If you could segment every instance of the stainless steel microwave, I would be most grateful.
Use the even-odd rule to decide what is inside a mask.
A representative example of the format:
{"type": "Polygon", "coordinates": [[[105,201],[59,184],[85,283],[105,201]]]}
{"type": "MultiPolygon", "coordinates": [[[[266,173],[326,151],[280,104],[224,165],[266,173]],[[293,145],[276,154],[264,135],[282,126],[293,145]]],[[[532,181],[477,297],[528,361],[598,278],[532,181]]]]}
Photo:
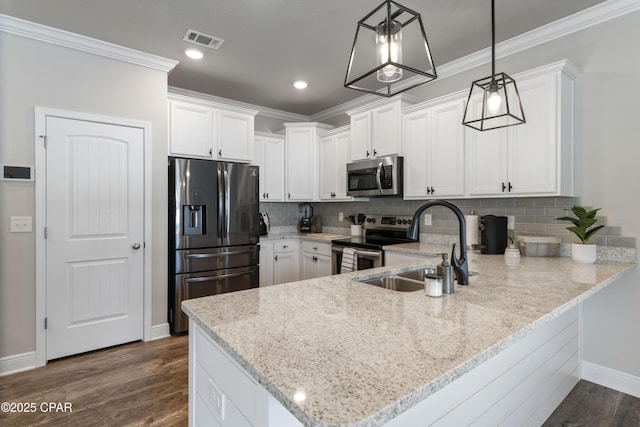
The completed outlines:
{"type": "Polygon", "coordinates": [[[346,170],[347,176],[347,195],[357,197],[402,196],[403,190],[403,158],[399,156],[387,156],[370,160],[355,162],[347,164],[346,170]]]}

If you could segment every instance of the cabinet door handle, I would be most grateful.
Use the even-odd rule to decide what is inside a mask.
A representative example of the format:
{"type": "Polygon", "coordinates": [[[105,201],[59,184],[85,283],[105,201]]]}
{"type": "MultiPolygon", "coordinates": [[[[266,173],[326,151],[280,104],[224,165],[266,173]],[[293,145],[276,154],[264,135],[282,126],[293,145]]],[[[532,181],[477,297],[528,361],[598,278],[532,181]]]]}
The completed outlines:
{"type": "Polygon", "coordinates": [[[290,193],[288,193],[288,197],[290,200],[291,196],[290,193]]]}
{"type": "Polygon", "coordinates": [[[283,245],[283,247],[284,249],[288,248],[288,245],[283,245]]]}
{"type": "Polygon", "coordinates": [[[508,183],[508,192],[511,192],[512,188],[512,185],[509,181],[508,183]]]}
{"type": "Polygon", "coordinates": [[[266,193],[266,197],[268,200],[269,196],[269,193],[266,193]]]}
{"type": "Polygon", "coordinates": [[[211,157],[212,153],[212,149],[209,150],[209,154],[211,157]]]}
{"type": "Polygon", "coordinates": [[[275,255],[274,260],[275,261],[277,262],[278,261],[278,257],[279,256],[275,255]]]}
{"type": "Polygon", "coordinates": [[[312,247],[312,249],[317,250],[318,250],[318,247],[312,247]]]}
{"type": "Polygon", "coordinates": [[[314,263],[318,261],[316,260],[318,260],[316,256],[313,256],[312,259],[314,263]]]}
{"type": "Polygon", "coordinates": [[[367,149],[366,153],[366,157],[369,157],[370,155],[370,153],[367,149]]]}
{"type": "Polygon", "coordinates": [[[505,192],[506,186],[504,182],[501,183],[502,188],[502,192],[505,192]]]}
{"type": "Polygon", "coordinates": [[[374,148],[373,153],[374,157],[377,156],[377,152],[374,148]]]}
{"type": "Polygon", "coordinates": [[[430,187],[431,191],[432,196],[434,193],[435,195],[435,191],[433,187],[430,187]]]}

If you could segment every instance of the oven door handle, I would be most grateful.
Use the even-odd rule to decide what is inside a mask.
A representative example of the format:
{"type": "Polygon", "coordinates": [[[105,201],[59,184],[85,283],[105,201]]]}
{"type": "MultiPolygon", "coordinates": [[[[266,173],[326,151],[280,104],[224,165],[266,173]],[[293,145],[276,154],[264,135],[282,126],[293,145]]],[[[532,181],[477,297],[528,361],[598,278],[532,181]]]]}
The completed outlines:
{"type": "Polygon", "coordinates": [[[365,251],[355,250],[354,253],[359,256],[366,256],[379,258],[381,255],[381,253],[379,252],[365,251]]]}
{"type": "Polygon", "coordinates": [[[381,176],[383,164],[382,160],[378,165],[376,172],[376,181],[380,194],[383,194],[383,192],[381,180],[381,176]]]}

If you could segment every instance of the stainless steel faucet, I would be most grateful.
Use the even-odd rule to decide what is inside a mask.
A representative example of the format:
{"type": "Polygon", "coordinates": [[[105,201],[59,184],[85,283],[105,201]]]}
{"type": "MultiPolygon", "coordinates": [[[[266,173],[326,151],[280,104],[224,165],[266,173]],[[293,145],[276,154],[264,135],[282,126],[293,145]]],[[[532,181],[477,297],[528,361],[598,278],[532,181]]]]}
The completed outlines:
{"type": "Polygon", "coordinates": [[[459,285],[469,285],[468,265],[466,257],[466,228],[464,215],[458,207],[449,202],[442,200],[433,200],[420,205],[413,216],[411,226],[407,232],[407,237],[415,241],[419,240],[419,225],[420,215],[427,209],[433,206],[442,206],[451,210],[457,217],[459,224],[460,256],[458,259],[456,256],[455,250],[456,244],[453,245],[451,257],[451,264],[453,265],[456,278],[459,285]]]}

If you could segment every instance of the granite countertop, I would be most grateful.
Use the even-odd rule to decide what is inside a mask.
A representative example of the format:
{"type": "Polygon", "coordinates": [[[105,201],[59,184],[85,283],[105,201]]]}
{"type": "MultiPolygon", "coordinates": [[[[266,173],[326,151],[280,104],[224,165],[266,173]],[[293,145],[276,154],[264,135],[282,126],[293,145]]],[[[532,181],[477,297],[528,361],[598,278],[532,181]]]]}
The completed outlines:
{"type": "Polygon", "coordinates": [[[523,258],[507,263],[502,255],[484,255],[469,253],[470,286],[456,286],[456,293],[438,298],[427,297],[423,291],[401,293],[357,282],[352,279],[378,276],[385,272],[400,272],[429,263],[380,268],[184,301],[183,310],[217,342],[252,376],[306,426],[379,426],[447,385],[536,329],[611,283],[635,265],[618,263],[576,264],[568,258],[523,258]],[[295,402],[292,395],[301,391],[307,395],[303,402],[295,402]]]}
{"type": "Polygon", "coordinates": [[[330,242],[335,239],[351,237],[351,236],[343,234],[333,233],[310,233],[288,232],[282,233],[271,233],[265,236],[260,236],[260,241],[275,241],[285,239],[302,239],[320,241],[331,243],[330,242]]]}

